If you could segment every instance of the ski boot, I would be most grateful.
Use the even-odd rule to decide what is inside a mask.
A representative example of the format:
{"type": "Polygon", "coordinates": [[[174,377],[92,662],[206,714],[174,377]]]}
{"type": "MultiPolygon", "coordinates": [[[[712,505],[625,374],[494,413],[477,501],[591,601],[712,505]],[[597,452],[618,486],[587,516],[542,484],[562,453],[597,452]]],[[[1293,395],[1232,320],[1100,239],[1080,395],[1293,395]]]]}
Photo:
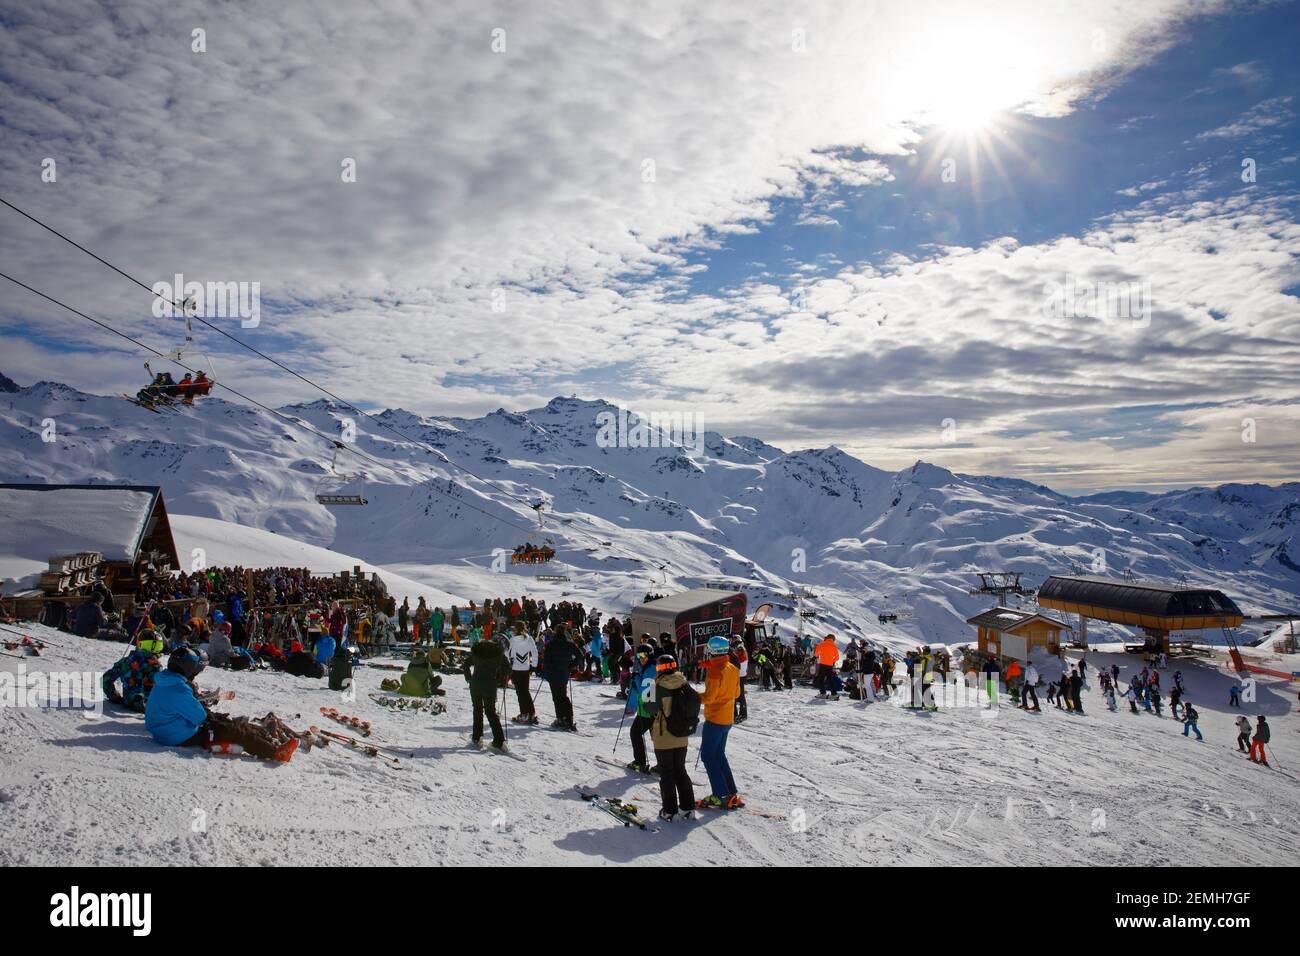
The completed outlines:
{"type": "Polygon", "coordinates": [[[626,770],[644,774],[649,774],[650,772],[644,765],[634,760],[624,765],[626,770]]]}
{"type": "Polygon", "coordinates": [[[735,810],[744,809],[745,803],[738,794],[732,794],[723,801],[723,806],[728,810],[735,810]]]}
{"type": "Polygon", "coordinates": [[[665,822],[673,822],[676,818],[678,814],[665,810],[661,809],[658,814],[658,819],[665,822]]]}
{"type": "Polygon", "coordinates": [[[723,809],[724,805],[722,800],[714,794],[707,797],[697,800],[696,805],[696,810],[710,810],[723,809]]]}

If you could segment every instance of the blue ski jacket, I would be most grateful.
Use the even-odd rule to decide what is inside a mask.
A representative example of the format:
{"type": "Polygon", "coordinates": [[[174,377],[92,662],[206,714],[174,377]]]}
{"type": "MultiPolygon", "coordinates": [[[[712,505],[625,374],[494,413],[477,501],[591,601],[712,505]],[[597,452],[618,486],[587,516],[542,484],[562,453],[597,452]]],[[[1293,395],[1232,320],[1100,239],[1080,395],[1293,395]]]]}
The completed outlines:
{"type": "Polygon", "coordinates": [[[180,674],[174,671],[164,670],[157,675],[145,709],[145,721],[146,727],[158,743],[167,746],[177,746],[194,736],[198,729],[207,720],[207,713],[195,695],[188,681],[180,674]]]}

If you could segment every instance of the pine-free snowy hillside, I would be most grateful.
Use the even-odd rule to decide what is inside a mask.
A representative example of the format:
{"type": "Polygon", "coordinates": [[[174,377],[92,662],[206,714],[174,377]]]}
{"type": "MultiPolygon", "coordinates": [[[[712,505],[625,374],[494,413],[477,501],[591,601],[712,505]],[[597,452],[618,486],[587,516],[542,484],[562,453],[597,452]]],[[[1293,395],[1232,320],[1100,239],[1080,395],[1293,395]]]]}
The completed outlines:
{"type": "MultiPolygon", "coordinates": [[[[1093,687],[1083,693],[1083,716],[1048,707],[1036,715],[1003,706],[990,718],[971,708],[907,711],[886,703],[816,702],[810,689],[748,694],[749,720],[731,730],[727,751],[738,784],[751,809],[779,815],[776,819],[745,812],[667,824],[657,834],[625,829],[577,798],[575,784],[636,802],[653,817],[658,809],[656,783],[606,763],[631,760],[626,725],[613,753],[623,702],[607,698],[610,687],[574,683],[575,711],[583,735],[507,724],[509,745],[523,761],[469,749],[470,705],[465,680],[447,676],[446,714],[394,713],[369,699],[388,671],[358,667],[356,701],[326,689],[325,682],[271,672],[204,672],[199,686],[237,691],[225,712],[259,716],[272,709],[298,729],[319,722],[323,705],[372,721],[376,739],[411,752],[395,767],[335,745],[298,754],[284,766],[158,746],[137,715],[111,709],[101,716],[76,710],[0,706],[0,865],[398,865],[485,864],[982,865],[1048,866],[1291,865],[1300,849],[1300,736],[1290,687],[1264,681],[1249,714],[1266,714],[1272,726],[1274,770],[1252,765],[1234,749],[1227,673],[1192,662],[1181,667],[1206,740],[1186,739],[1174,719],[1107,711],[1093,687]]],[[[19,671],[88,670],[93,680],[123,648],[26,625],[21,630],[51,644],[40,658],[0,658],[0,682],[19,671]]],[[[1094,669],[1117,662],[1126,683],[1135,658],[1096,651],[1087,656],[1094,669]]],[[[537,704],[544,723],[553,716],[545,691],[537,704]]],[[[707,779],[702,767],[691,774],[702,785],[707,779]]]]}
{"type": "Polygon", "coordinates": [[[560,398],[527,412],[498,411],[476,419],[421,417],[400,409],[376,414],[398,434],[325,401],[283,408],[289,420],[213,397],[183,411],[154,414],[115,397],[91,395],[60,384],[40,383],[0,395],[0,474],[5,480],[161,484],[171,513],[219,519],[277,533],[382,566],[444,591],[476,597],[564,588],[612,611],[638,601],[646,592],[716,581],[749,586],[754,600],[781,598],[795,585],[812,591],[824,625],[842,634],[949,643],[970,639],[964,619],[990,603],[968,594],[975,570],[1021,570],[1032,585],[1050,574],[1104,563],[1109,573],[1220,586],[1250,611],[1287,610],[1300,604],[1294,542],[1300,486],[1228,486],[1159,495],[1118,494],[1071,498],[1017,479],[959,475],[923,462],[895,474],[872,467],[833,447],[786,453],[755,438],[706,434],[698,457],[663,442],[649,429],[651,447],[601,447],[597,416],[619,411],[605,402],[560,398]],[[380,465],[342,454],[340,469],[362,472],[368,507],[329,509],[315,503],[313,491],[328,469],[331,447],[310,429],[334,435],[346,419],[355,419],[357,447],[380,465]],[[559,556],[550,566],[494,570],[493,554],[544,535],[554,540],[559,556]],[[538,572],[567,575],[569,582],[546,589],[533,579],[538,572]],[[898,625],[878,625],[877,614],[886,608],[905,612],[898,625]],[[546,502],[545,531],[538,532],[531,502],[546,502]],[[41,440],[46,420],[54,421],[56,441],[41,440]]]}

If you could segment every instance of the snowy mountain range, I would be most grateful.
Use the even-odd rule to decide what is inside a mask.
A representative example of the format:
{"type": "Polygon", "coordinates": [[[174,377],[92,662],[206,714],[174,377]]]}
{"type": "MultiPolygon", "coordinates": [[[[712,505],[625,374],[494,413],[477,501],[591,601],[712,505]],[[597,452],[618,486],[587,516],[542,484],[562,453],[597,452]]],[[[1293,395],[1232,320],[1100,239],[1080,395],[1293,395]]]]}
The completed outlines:
{"type": "Polygon", "coordinates": [[[968,640],[966,617],[990,605],[992,598],[969,595],[978,570],[1019,570],[1033,586],[1050,574],[1083,571],[1220,586],[1251,614],[1300,606],[1300,483],[1195,488],[1163,494],[1116,492],[1073,498],[1019,479],[958,475],[924,461],[897,473],[877,469],[833,447],[786,452],[753,438],[706,433],[696,455],[648,427],[649,447],[610,447],[598,440],[600,415],[620,413],[609,403],[562,397],[524,413],[500,410],[476,419],[423,417],[397,408],[366,417],[326,401],[287,406],[275,414],[210,396],[191,408],[160,413],[49,381],[22,388],[0,375],[0,475],[5,481],[161,484],[170,512],[220,519],[351,555],[461,597],[570,592],[607,609],[625,608],[649,592],[714,583],[749,588],[752,601],[776,600],[778,619],[792,617],[791,589],[803,588],[822,628],[883,639],[968,640]],[[330,472],[331,436],[346,436],[351,421],[356,441],[337,456],[337,471],[355,474],[367,507],[329,508],[315,503],[314,490],[330,472]],[[558,559],[545,566],[512,566],[501,557],[519,543],[553,540],[558,559]],[[901,612],[898,624],[878,624],[882,611],[901,612]],[[532,503],[544,501],[542,530],[532,503]],[[567,581],[538,581],[537,574],[568,577],[567,581]]]}

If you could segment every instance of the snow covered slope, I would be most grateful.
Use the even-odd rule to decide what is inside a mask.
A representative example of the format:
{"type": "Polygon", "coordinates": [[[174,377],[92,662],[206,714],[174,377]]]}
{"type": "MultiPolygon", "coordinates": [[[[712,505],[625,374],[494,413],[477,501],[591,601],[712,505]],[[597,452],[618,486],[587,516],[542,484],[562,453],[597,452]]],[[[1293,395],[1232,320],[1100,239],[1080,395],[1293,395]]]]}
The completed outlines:
{"type": "MultiPolygon", "coordinates": [[[[387,671],[359,668],[357,701],[350,702],[318,681],[267,672],[205,672],[199,684],[238,691],[226,712],[258,716],[272,709],[298,728],[319,722],[321,705],[370,719],[383,742],[411,750],[399,769],[332,744],[278,766],[156,746],[135,714],[0,707],[0,865],[85,865],[464,864],[811,864],[1203,866],[1214,863],[1291,865],[1300,849],[1300,749],[1292,690],[1263,681],[1253,713],[1266,713],[1273,725],[1273,758],[1285,771],[1253,766],[1234,751],[1225,673],[1190,663],[1181,668],[1200,713],[1205,742],[1184,738],[1173,719],[1107,712],[1094,691],[1085,691],[1083,716],[1002,708],[989,720],[970,709],[912,712],[881,703],[814,702],[810,690],[749,694],[750,720],[732,730],[727,752],[749,807],[784,816],[779,820],[744,812],[667,825],[657,834],[624,829],[575,797],[576,783],[636,801],[652,816],[658,808],[655,784],[608,765],[622,707],[603,687],[575,684],[576,716],[584,735],[508,725],[510,744],[523,762],[465,748],[470,721],[467,684],[456,676],[446,679],[448,712],[434,717],[391,712],[368,699],[387,671]]],[[[0,672],[105,669],[122,647],[25,626],[52,645],[41,659],[0,658],[0,672]]],[[[1094,668],[1118,661],[1125,681],[1133,658],[1091,653],[1094,668]]],[[[613,760],[630,760],[626,726],[613,760]]],[[[545,692],[537,704],[545,722],[552,714],[545,692]]]]}
{"type": "Polygon", "coordinates": [[[0,475],[8,480],[160,483],[171,513],[221,519],[357,557],[458,596],[572,593],[607,610],[625,609],[648,592],[718,583],[747,587],[753,601],[776,600],[776,619],[790,620],[792,587],[810,590],[823,628],[904,645],[916,639],[947,643],[970,639],[964,619],[992,602],[968,594],[976,570],[1021,570],[1032,585],[1050,574],[1104,566],[1109,573],[1220,586],[1249,610],[1288,610],[1300,605],[1299,545],[1294,542],[1300,486],[1228,486],[1157,495],[1118,493],[1074,499],[1017,479],[958,475],[922,461],[896,474],[876,469],[833,447],[787,453],[753,438],[705,434],[702,454],[692,457],[650,432],[649,447],[602,447],[597,416],[619,411],[604,402],[562,398],[521,414],[501,410],[477,419],[427,419],[399,409],[377,413],[397,434],[324,401],[285,408],[285,419],[213,397],[183,411],[155,414],[113,397],[95,396],[58,384],[40,383],[0,396],[0,475]],[[341,454],[339,468],[362,473],[367,507],[330,510],[315,503],[313,491],[328,469],[331,446],[309,429],[336,434],[354,418],[357,447],[380,464],[341,454]],[[554,540],[560,557],[547,567],[513,567],[499,560],[502,549],[545,536],[554,540]],[[898,625],[878,625],[877,614],[886,608],[905,612],[898,625]],[[546,502],[545,531],[538,531],[532,502],[546,502]],[[564,574],[567,582],[538,582],[537,574],[564,574]]]}

